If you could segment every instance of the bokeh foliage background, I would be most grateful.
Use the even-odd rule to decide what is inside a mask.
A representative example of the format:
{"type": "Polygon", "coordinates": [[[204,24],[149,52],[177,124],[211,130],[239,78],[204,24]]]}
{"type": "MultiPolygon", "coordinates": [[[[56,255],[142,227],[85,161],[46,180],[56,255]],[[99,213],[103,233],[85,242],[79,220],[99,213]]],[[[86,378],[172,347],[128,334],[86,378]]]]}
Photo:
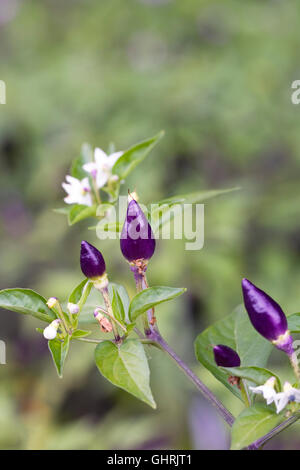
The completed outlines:
{"type": "MultiPolygon", "coordinates": [[[[54,295],[62,299],[81,278],[78,256],[81,238],[95,243],[105,255],[110,278],[125,285],[133,294],[134,284],[116,241],[98,242],[87,221],[69,228],[64,217],[53,212],[53,208],[60,207],[63,196],[61,184],[73,158],[77,156],[84,141],[106,149],[113,140],[118,151],[165,128],[166,136],[141,167],[130,175],[130,188],[136,188],[145,204],[174,194],[204,189],[240,186],[242,190],[208,202],[205,207],[205,247],[200,252],[186,251],[182,241],[161,241],[148,273],[151,285],[187,286],[189,292],[181,299],[159,308],[161,328],[171,343],[236,414],[241,405],[194,360],[192,342],[199,332],[213,321],[231,312],[241,301],[240,279],[245,276],[266,290],[280,302],[287,313],[299,312],[300,258],[299,180],[300,165],[299,108],[291,103],[291,82],[300,78],[299,51],[299,2],[279,0],[187,0],[0,0],[0,77],[7,85],[7,104],[0,107],[0,216],[1,240],[0,287],[31,287],[46,297],[54,295]]],[[[35,330],[35,322],[4,310],[0,316],[0,338],[7,342],[7,366],[0,366],[0,448],[46,449],[51,448],[87,449],[158,448],[223,448],[229,443],[226,428],[170,361],[149,349],[152,385],[159,410],[154,411],[102,379],[93,363],[93,347],[74,343],[67,362],[63,381],[57,378],[44,341],[35,330]]],[[[300,442],[295,425],[293,432],[280,436],[270,447],[296,448],[300,442]]],[[[273,367],[288,378],[284,357],[279,353],[272,357],[273,367]]]]}

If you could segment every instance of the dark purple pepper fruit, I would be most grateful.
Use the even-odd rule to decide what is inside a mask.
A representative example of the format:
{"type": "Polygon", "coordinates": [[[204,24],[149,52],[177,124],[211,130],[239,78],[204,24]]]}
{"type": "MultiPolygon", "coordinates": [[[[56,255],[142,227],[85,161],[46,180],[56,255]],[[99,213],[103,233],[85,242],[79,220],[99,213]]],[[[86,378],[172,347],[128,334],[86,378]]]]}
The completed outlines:
{"type": "Polygon", "coordinates": [[[121,235],[120,245],[123,256],[130,262],[143,259],[148,260],[153,256],[155,249],[156,242],[150,225],[142,210],[139,205],[135,200],[131,200],[128,206],[126,217],[121,235]]]}
{"type": "Polygon", "coordinates": [[[240,358],[236,351],[235,351],[231,348],[225,345],[216,345],[213,349],[214,357],[216,364],[221,367],[239,367],[241,363],[240,358]]]}
{"type": "Polygon", "coordinates": [[[85,241],[82,241],[81,244],[80,261],[81,269],[83,273],[86,277],[91,279],[96,278],[103,276],[106,270],[105,262],[103,257],[99,250],[92,245],[85,241]]]}
{"type": "Polygon", "coordinates": [[[242,287],[245,307],[248,313],[251,322],[255,329],[264,337],[275,344],[276,348],[284,350],[288,354],[292,354],[293,350],[292,345],[292,338],[289,333],[287,319],[280,306],[270,296],[246,279],[242,279],[242,287]]]}

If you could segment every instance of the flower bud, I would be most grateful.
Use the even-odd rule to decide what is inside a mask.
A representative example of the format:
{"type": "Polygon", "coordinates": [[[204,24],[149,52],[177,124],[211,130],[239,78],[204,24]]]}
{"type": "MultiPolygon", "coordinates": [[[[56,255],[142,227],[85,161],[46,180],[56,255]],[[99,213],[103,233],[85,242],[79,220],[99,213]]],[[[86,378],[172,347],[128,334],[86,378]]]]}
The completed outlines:
{"type": "Polygon", "coordinates": [[[49,325],[45,328],[43,332],[43,337],[44,335],[45,339],[50,340],[54,339],[57,335],[57,331],[60,323],[60,319],[56,319],[49,325]]]}
{"type": "Polygon", "coordinates": [[[275,345],[279,349],[283,350],[290,356],[293,352],[292,344],[293,340],[288,330],[287,318],[281,308],[270,296],[246,279],[243,279],[242,286],[245,307],[248,313],[251,322],[255,329],[264,337],[275,345]]]}
{"type": "Polygon", "coordinates": [[[106,268],[104,259],[102,255],[99,250],[92,245],[85,241],[82,241],[81,244],[80,261],[81,269],[83,273],[87,278],[92,279],[96,279],[101,277],[105,274],[106,268]]]}
{"type": "Polygon", "coordinates": [[[216,364],[221,367],[239,367],[241,362],[239,356],[236,351],[235,351],[231,348],[225,345],[216,345],[213,349],[214,357],[216,364]]]}
{"type": "Polygon", "coordinates": [[[79,312],[79,306],[76,304],[69,302],[67,306],[68,310],[72,315],[74,314],[78,314],[79,312]]]}
{"type": "Polygon", "coordinates": [[[56,297],[53,297],[49,298],[47,302],[47,306],[51,309],[57,304],[58,299],[56,297]]]}
{"type": "Polygon", "coordinates": [[[149,260],[154,253],[156,244],[153,232],[149,223],[138,203],[134,199],[129,202],[126,217],[122,231],[120,243],[122,254],[129,262],[133,262],[137,260],[149,260]]]}

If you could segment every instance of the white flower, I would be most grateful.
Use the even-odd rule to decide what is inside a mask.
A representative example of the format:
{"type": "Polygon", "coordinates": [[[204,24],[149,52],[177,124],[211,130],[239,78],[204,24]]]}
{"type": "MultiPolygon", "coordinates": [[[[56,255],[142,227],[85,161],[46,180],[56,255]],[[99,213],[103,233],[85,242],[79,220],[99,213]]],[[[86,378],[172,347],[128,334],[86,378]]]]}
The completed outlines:
{"type": "Polygon", "coordinates": [[[69,194],[63,200],[68,204],[80,204],[88,206],[92,206],[93,203],[91,193],[91,188],[89,182],[88,177],[84,178],[85,179],[80,180],[69,175],[67,175],[66,178],[67,183],[63,182],[62,185],[63,189],[69,194]]]}
{"type": "Polygon", "coordinates": [[[275,402],[277,414],[281,412],[289,402],[295,402],[299,403],[300,401],[300,389],[294,388],[289,382],[285,382],[283,390],[283,392],[276,394],[275,402]]]}
{"type": "Polygon", "coordinates": [[[52,323],[44,329],[43,334],[43,335],[47,340],[51,340],[55,338],[57,335],[57,331],[61,320],[57,319],[53,321],[52,322],[52,323]]]}
{"type": "Polygon", "coordinates": [[[256,387],[248,387],[256,394],[262,394],[268,405],[275,401],[277,395],[274,386],[276,382],[276,377],[272,377],[266,381],[264,385],[256,387]]]}
{"type": "Polygon", "coordinates": [[[79,312],[79,306],[77,304],[71,303],[69,302],[67,306],[68,309],[71,314],[78,314],[79,312]]]}
{"type": "Polygon", "coordinates": [[[97,188],[101,188],[105,185],[112,174],[112,169],[114,165],[123,153],[124,152],[117,152],[110,154],[112,155],[108,155],[101,149],[96,147],[94,154],[94,162],[86,163],[83,167],[84,170],[92,175],[96,182],[97,188]]]}

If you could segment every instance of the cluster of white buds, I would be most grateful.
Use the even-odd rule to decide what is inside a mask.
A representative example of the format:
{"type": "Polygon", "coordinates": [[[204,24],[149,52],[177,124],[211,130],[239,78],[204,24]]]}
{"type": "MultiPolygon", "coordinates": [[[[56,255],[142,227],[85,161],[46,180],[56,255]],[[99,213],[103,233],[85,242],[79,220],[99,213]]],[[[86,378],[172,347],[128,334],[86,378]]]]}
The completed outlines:
{"type": "Polygon", "coordinates": [[[45,339],[50,340],[54,339],[57,335],[57,331],[61,322],[61,320],[59,319],[55,319],[57,320],[52,321],[51,324],[46,327],[43,332],[43,337],[44,335],[45,339]]]}

